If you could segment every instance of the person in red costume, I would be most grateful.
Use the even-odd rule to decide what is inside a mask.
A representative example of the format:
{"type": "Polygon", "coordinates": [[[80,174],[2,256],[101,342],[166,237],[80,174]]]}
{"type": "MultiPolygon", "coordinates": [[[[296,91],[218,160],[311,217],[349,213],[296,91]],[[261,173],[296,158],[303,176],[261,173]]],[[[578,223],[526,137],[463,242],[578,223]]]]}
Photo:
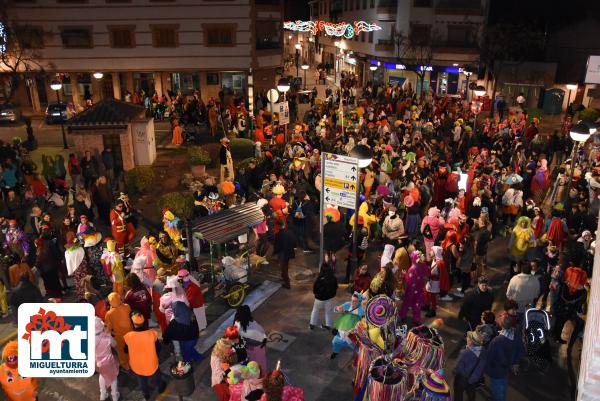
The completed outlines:
{"type": "Polygon", "coordinates": [[[207,327],[207,323],[205,309],[205,302],[202,290],[199,283],[195,279],[189,272],[187,269],[180,269],[177,275],[179,281],[184,289],[186,297],[190,307],[193,311],[197,321],[199,331],[202,332],[207,327]]]}
{"type": "Polygon", "coordinates": [[[110,213],[110,217],[112,236],[115,240],[118,252],[124,254],[128,251],[129,245],[135,236],[135,229],[132,223],[127,222],[123,208],[124,204],[122,200],[118,200],[110,213]]]}

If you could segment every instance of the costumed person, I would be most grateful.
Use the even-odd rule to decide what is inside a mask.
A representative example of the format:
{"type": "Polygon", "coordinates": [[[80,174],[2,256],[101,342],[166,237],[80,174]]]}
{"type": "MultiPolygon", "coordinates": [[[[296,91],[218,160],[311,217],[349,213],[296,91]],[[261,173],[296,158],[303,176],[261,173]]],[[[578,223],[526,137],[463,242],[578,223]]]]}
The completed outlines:
{"type": "Polygon", "coordinates": [[[218,401],[229,401],[230,395],[228,383],[226,382],[227,375],[226,371],[231,367],[237,363],[237,356],[235,351],[233,348],[233,342],[229,339],[225,338],[221,338],[216,341],[211,354],[210,364],[211,368],[211,385],[217,397],[218,401]]]}
{"type": "Polygon", "coordinates": [[[115,240],[118,252],[122,254],[126,255],[129,250],[129,246],[135,236],[135,229],[132,224],[127,222],[124,209],[124,202],[118,199],[110,213],[111,230],[112,236],[115,240]]]}
{"type": "Polygon", "coordinates": [[[397,214],[397,210],[395,206],[390,206],[388,209],[388,214],[385,218],[382,227],[382,232],[383,238],[385,243],[396,245],[398,244],[398,240],[405,235],[404,229],[404,225],[402,220],[397,214]]]}
{"type": "Polygon", "coordinates": [[[563,205],[559,203],[555,205],[552,211],[552,216],[549,220],[546,225],[546,239],[551,242],[555,245],[560,249],[562,249],[562,246],[568,236],[568,227],[565,221],[562,217],[563,215],[564,209],[563,205]]]}
{"type": "Polygon", "coordinates": [[[274,196],[269,202],[273,215],[274,249],[274,254],[278,256],[283,284],[282,285],[285,289],[290,289],[289,266],[289,260],[295,257],[294,249],[295,245],[295,239],[292,232],[287,228],[288,203],[282,199],[285,190],[282,184],[276,184],[272,190],[274,196]]]}
{"type": "Polygon", "coordinates": [[[166,318],[166,323],[170,322],[173,318],[173,312],[172,307],[173,303],[178,301],[183,302],[187,304],[187,298],[183,289],[177,277],[173,275],[166,278],[166,283],[164,287],[164,292],[160,299],[160,311],[164,313],[166,318]]]}
{"type": "Polygon", "coordinates": [[[267,372],[267,363],[266,352],[267,336],[263,327],[254,320],[250,308],[246,305],[242,305],[237,309],[234,319],[234,325],[237,327],[239,335],[245,343],[248,360],[258,363],[262,373],[267,372]]]}
{"type": "Polygon", "coordinates": [[[0,384],[5,395],[8,401],[37,401],[37,396],[39,383],[37,378],[26,378],[21,376],[18,371],[18,341],[10,341],[5,346],[2,352],[2,359],[3,363],[0,367],[0,384]]]}
{"type": "Polygon", "coordinates": [[[140,256],[145,256],[145,264],[143,268],[144,274],[148,278],[150,282],[154,282],[156,279],[156,266],[158,263],[155,247],[156,243],[155,237],[151,236],[143,236],[140,242],[140,248],[134,257],[138,258],[140,256]]]}
{"type": "Polygon", "coordinates": [[[435,371],[429,370],[421,379],[421,394],[420,401],[451,401],[451,394],[450,389],[444,377],[444,370],[439,370],[435,371]]]}
{"type": "Polygon", "coordinates": [[[130,319],[131,309],[129,305],[121,302],[121,299],[118,293],[114,292],[108,295],[108,300],[110,304],[110,308],[106,313],[104,322],[108,330],[114,337],[116,344],[115,348],[118,355],[120,366],[124,369],[129,370],[129,357],[125,349],[124,335],[134,329],[130,319]]]}
{"type": "Polygon", "coordinates": [[[151,293],[153,304],[153,311],[162,333],[166,330],[167,322],[165,313],[160,310],[160,300],[165,288],[166,284],[167,274],[166,270],[161,268],[157,272],[157,276],[153,284],[151,289],[151,293]]]}
{"type": "Polygon", "coordinates": [[[172,306],[174,318],[169,323],[163,335],[163,341],[168,342],[173,342],[176,360],[187,362],[200,362],[204,357],[195,349],[195,345],[198,340],[199,335],[198,326],[192,319],[193,314],[191,309],[183,302],[177,301],[172,306]]]}
{"type": "Polygon", "coordinates": [[[206,329],[207,325],[204,296],[199,282],[191,275],[187,269],[180,269],[177,275],[178,279],[184,290],[188,302],[187,303],[192,310],[196,318],[196,322],[200,333],[206,329]]]}
{"type": "Polygon", "coordinates": [[[285,384],[285,378],[278,368],[265,375],[267,376],[263,380],[263,394],[259,401],[304,401],[304,392],[302,388],[291,386],[285,384]]]}
{"type": "Polygon", "coordinates": [[[420,231],[421,217],[421,206],[419,202],[416,202],[413,196],[409,194],[403,198],[403,203],[406,209],[407,214],[405,228],[406,233],[411,240],[414,240],[418,235],[420,231]]]}
{"type": "Polygon", "coordinates": [[[96,317],[95,322],[95,358],[96,372],[98,373],[100,396],[101,401],[107,400],[109,387],[110,391],[111,399],[115,401],[119,400],[118,382],[117,379],[119,372],[119,360],[113,355],[113,350],[116,346],[116,341],[106,329],[104,324],[100,318],[96,317]]]}
{"type": "Polygon", "coordinates": [[[425,317],[432,317],[436,316],[436,312],[438,297],[441,290],[441,283],[444,282],[444,292],[447,293],[450,289],[448,273],[443,258],[443,248],[440,246],[432,246],[433,261],[431,265],[430,276],[425,286],[426,294],[426,306],[428,310],[425,317]],[[446,276],[442,280],[442,275],[446,276]]]}
{"type": "Polygon", "coordinates": [[[137,379],[141,390],[145,399],[149,400],[153,390],[151,386],[152,382],[156,385],[160,395],[166,390],[166,383],[162,378],[159,366],[158,350],[160,345],[156,331],[147,328],[147,324],[143,315],[136,313],[131,318],[134,329],[126,334],[124,338],[132,372],[137,379]]]}
{"type": "Polygon", "coordinates": [[[162,214],[163,230],[168,234],[172,241],[176,246],[178,250],[185,250],[182,240],[181,232],[179,226],[180,219],[173,214],[169,209],[163,207],[162,214]]]}
{"type": "Polygon", "coordinates": [[[246,366],[240,365],[236,365],[239,372],[239,376],[235,370],[228,373],[228,380],[230,393],[230,397],[229,401],[258,401],[263,394],[261,372],[260,366],[254,361],[249,361],[246,366]],[[243,382],[239,382],[240,378],[243,382]]]}
{"type": "MultiPolygon", "coordinates": [[[[527,251],[535,246],[535,236],[528,217],[522,216],[517,219],[515,227],[512,231],[508,246],[510,255],[511,265],[513,267],[519,262],[524,261],[527,251]]],[[[514,269],[510,268],[512,272],[514,269]]]]}
{"type": "Polygon", "coordinates": [[[113,289],[112,291],[117,293],[121,296],[123,293],[123,284],[125,276],[122,260],[120,255],[116,250],[116,242],[111,238],[105,239],[106,247],[101,257],[101,261],[106,274],[111,280],[113,284],[113,289]]]}
{"type": "Polygon", "coordinates": [[[3,243],[4,247],[14,250],[15,252],[22,253],[26,258],[29,254],[30,248],[29,244],[29,240],[26,233],[17,225],[17,221],[14,219],[9,220],[8,228],[5,233],[3,243]]]}
{"type": "Polygon", "coordinates": [[[542,159],[539,163],[538,169],[532,179],[530,188],[536,204],[541,204],[545,195],[545,192],[548,187],[549,172],[548,169],[548,163],[546,159],[542,159]]]}
{"type": "MultiPolygon", "coordinates": [[[[362,202],[358,210],[359,218],[363,217],[362,218],[363,223],[362,224],[367,230],[369,236],[371,236],[371,226],[377,223],[378,219],[376,214],[374,212],[374,206],[376,199],[376,195],[371,195],[362,202]]],[[[354,212],[349,221],[350,225],[354,230],[354,212]]]]}
{"type": "Polygon", "coordinates": [[[440,215],[440,210],[436,207],[431,207],[428,211],[427,216],[422,220],[421,227],[421,233],[423,234],[426,251],[426,257],[428,261],[431,256],[431,248],[434,244],[438,236],[440,231],[445,223],[444,219],[440,215]]]}
{"type": "Polygon", "coordinates": [[[233,181],[234,177],[233,160],[229,146],[230,141],[227,137],[223,137],[220,141],[221,142],[220,153],[220,181],[221,183],[228,179],[229,180],[233,181]]]}
{"type": "Polygon", "coordinates": [[[156,249],[156,253],[158,260],[158,266],[165,269],[170,275],[177,275],[178,267],[176,262],[179,256],[179,251],[177,247],[173,242],[170,236],[166,232],[162,231],[159,234],[159,240],[156,249]]]}
{"type": "Polygon", "coordinates": [[[425,282],[430,276],[430,272],[429,268],[426,264],[424,255],[419,251],[413,251],[411,255],[412,266],[408,270],[405,275],[405,293],[402,305],[399,312],[399,317],[404,320],[407,316],[409,308],[412,310],[412,319],[414,323],[419,324],[421,323],[421,307],[424,302],[424,296],[425,282]]]}
{"type": "Polygon", "coordinates": [[[359,292],[354,292],[351,297],[351,301],[346,302],[334,308],[334,312],[352,315],[353,316],[342,316],[336,319],[336,329],[334,329],[335,336],[332,340],[332,350],[331,359],[335,358],[344,347],[356,351],[356,345],[349,339],[349,332],[354,328],[356,324],[364,315],[364,311],[362,307],[362,296],[359,292]]]}
{"type": "Polygon", "coordinates": [[[79,243],[73,232],[68,232],[66,237],[65,250],[65,261],[68,275],[74,279],[76,292],[79,301],[85,299],[85,289],[82,283],[82,279],[86,276],[91,273],[91,272],[86,259],[84,250],[79,243]]]}
{"type": "Polygon", "coordinates": [[[172,137],[172,144],[176,145],[180,145],[183,144],[183,130],[179,123],[179,120],[175,119],[173,122],[172,137]]]}

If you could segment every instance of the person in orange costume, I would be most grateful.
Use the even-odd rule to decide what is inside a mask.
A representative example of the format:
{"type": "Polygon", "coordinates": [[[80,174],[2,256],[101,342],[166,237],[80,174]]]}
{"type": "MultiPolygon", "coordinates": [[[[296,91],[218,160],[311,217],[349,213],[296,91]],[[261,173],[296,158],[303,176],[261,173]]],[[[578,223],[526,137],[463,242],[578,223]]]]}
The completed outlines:
{"type": "Polygon", "coordinates": [[[37,397],[38,382],[36,378],[25,378],[20,376],[18,372],[18,341],[10,341],[4,348],[2,352],[2,359],[4,362],[0,367],[0,384],[5,395],[8,401],[35,401],[37,397]]]}
{"type": "Polygon", "coordinates": [[[135,229],[133,225],[126,220],[124,209],[124,202],[121,200],[117,200],[116,204],[110,212],[110,217],[112,236],[116,243],[118,252],[124,254],[129,250],[127,248],[135,236],[135,229]]]}
{"type": "Polygon", "coordinates": [[[122,302],[118,293],[112,292],[114,293],[109,294],[108,299],[111,307],[109,311],[106,312],[105,320],[105,324],[115,338],[116,344],[116,349],[119,357],[120,365],[125,369],[129,369],[129,358],[125,350],[124,336],[133,329],[133,328],[130,318],[131,309],[129,305],[122,302]]]}

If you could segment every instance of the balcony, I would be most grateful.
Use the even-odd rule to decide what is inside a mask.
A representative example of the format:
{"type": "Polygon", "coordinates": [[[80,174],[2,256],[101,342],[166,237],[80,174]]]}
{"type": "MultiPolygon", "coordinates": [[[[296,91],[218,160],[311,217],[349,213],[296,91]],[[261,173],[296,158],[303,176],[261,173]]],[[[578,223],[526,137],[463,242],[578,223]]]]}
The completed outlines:
{"type": "Polygon", "coordinates": [[[485,11],[481,3],[481,0],[440,0],[435,9],[435,14],[446,15],[466,15],[483,16],[485,11]]]}
{"type": "Polygon", "coordinates": [[[394,41],[391,39],[378,39],[377,43],[375,45],[375,50],[378,51],[382,51],[393,52],[394,50],[394,41]]]}
{"type": "Polygon", "coordinates": [[[377,13],[380,14],[394,14],[395,17],[395,15],[397,11],[397,0],[379,0],[377,6],[377,13]]]}

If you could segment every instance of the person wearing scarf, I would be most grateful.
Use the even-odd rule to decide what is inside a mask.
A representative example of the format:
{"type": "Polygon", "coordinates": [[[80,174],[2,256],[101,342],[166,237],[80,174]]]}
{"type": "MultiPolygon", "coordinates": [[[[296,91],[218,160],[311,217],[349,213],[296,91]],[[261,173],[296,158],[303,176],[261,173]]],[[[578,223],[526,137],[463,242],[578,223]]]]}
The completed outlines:
{"type": "Polygon", "coordinates": [[[95,323],[95,356],[96,372],[99,373],[99,378],[100,400],[106,400],[108,397],[108,389],[110,388],[112,400],[119,400],[119,395],[117,378],[119,371],[119,362],[111,350],[116,347],[116,341],[106,329],[101,319],[96,316],[95,323]]]}
{"type": "Polygon", "coordinates": [[[176,359],[186,362],[200,362],[204,357],[194,348],[199,336],[198,326],[192,319],[193,315],[192,310],[184,303],[180,301],[175,301],[172,307],[174,317],[169,323],[163,335],[163,340],[167,342],[173,341],[175,351],[176,359]]]}

